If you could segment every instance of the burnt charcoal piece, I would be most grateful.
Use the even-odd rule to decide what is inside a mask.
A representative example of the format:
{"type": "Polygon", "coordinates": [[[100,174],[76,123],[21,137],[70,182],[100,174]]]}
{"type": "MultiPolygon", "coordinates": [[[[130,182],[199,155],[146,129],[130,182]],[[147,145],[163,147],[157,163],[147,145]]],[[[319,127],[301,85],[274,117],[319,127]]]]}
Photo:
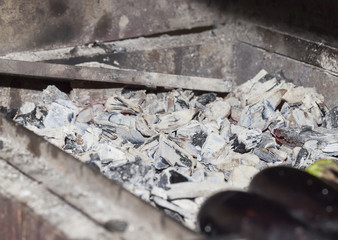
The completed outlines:
{"type": "Polygon", "coordinates": [[[158,178],[156,181],[156,185],[164,189],[168,189],[168,187],[170,184],[183,182],[187,182],[188,180],[188,178],[176,171],[177,170],[171,167],[171,168],[166,169],[160,173],[158,178]]]}
{"type": "Polygon", "coordinates": [[[185,155],[180,152],[181,151],[175,150],[175,153],[181,158],[179,159],[181,163],[185,166],[190,167],[192,167],[192,161],[185,155]]]}
{"type": "Polygon", "coordinates": [[[176,171],[172,170],[168,171],[170,172],[170,176],[169,180],[171,184],[175,183],[186,182],[189,180],[183,175],[176,171]]]}
{"type": "Polygon", "coordinates": [[[18,115],[15,119],[15,121],[24,126],[29,125],[35,126],[38,128],[43,128],[44,126],[43,122],[48,112],[46,108],[44,107],[36,107],[32,112],[25,114],[18,115]]]}
{"type": "Polygon", "coordinates": [[[318,234],[310,230],[302,223],[293,218],[282,206],[274,202],[253,193],[249,193],[237,191],[226,191],[214,195],[207,200],[202,206],[198,214],[198,221],[201,231],[212,236],[224,236],[228,234],[238,234],[246,239],[257,240],[284,239],[282,240],[319,239],[324,239],[317,236],[318,234]]]}
{"type": "Polygon", "coordinates": [[[307,150],[305,148],[301,148],[296,158],[296,160],[294,166],[295,168],[299,168],[302,162],[304,162],[307,158],[309,154],[307,150]]]}
{"type": "Polygon", "coordinates": [[[252,152],[262,160],[262,161],[270,163],[279,162],[283,160],[278,158],[278,157],[279,156],[274,153],[274,148],[255,148],[252,152]]]}
{"type": "Polygon", "coordinates": [[[8,109],[7,114],[8,117],[12,119],[14,119],[14,118],[16,115],[18,111],[18,109],[8,109]]]}
{"type": "Polygon", "coordinates": [[[7,109],[6,107],[0,106],[0,113],[7,117],[11,118],[12,120],[15,117],[18,111],[18,109],[7,109]]]}
{"type": "Polygon", "coordinates": [[[208,134],[202,131],[199,132],[197,132],[193,135],[192,139],[192,143],[195,147],[196,146],[202,147],[204,143],[205,142],[208,135],[206,135],[208,134]]]}
{"type": "Polygon", "coordinates": [[[63,147],[64,150],[70,150],[74,153],[80,153],[84,152],[84,150],[82,146],[78,144],[79,140],[77,137],[71,134],[67,134],[65,138],[65,145],[63,147]]]}
{"type": "Polygon", "coordinates": [[[100,157],[99,157],[98,153],[92,153],[88,156],[90,157],[90,161],[100,161],[100,157]]]}
{"type": "Polygon", "coordinates": [[[238,139],[237,135],[232,135],[234,136],[230,137],[230,140],[233,140],[232,147],[234,152],[243,153],[241,154],[248,152],[248,150],[246,150],[246,148],[245,144],[242,143],[238,141],[238,139]]]}
{"type": "Polygon", "coordinates": [[[187,103],[184,101],[180,99],[179,99],[175,102],[178,103],[182,110],[183,109],[189,109],[189,107],[188,103],[187,103]]]}
{"type": "Polygon", "coordinates": [[[0,106],[0,113],[6,115],[7,113],[7,108],[2,106],[0,106]]]}
{"type": "Polygon", "coordinates": [[[170,183],[169,180],[170,177],[168,173],[166,172],[162,172],[158,180],[157,185],[159,187],[165,189],[167,189],[168,184],[170,183]]]}
{"type": "Polygon", "coordinates": [[[167,160],[162,157],[160,157],[158,161],[156,161],[154,165],[156,169],[160,170],[168,168],[170,166],[167,160]]]}
{"type": "Polygon", "coordinates": [[[286,145],[291,147],[295,147],[297,146],[302,147],[305,142],[309,140],[322,140],[319,138],[323,135],[321,133],[312,129],[312,127],[308,126],[303,126],[299,127],[287,127],[276,129],[274,130],[273,134],[275,137],[277,142],[282,145],[286,145]]]}
{"type": "Polygon", "coordinates": [[[197,98],[197,102],[198,102],[203,105],[205,106],[206,105],[209,103],[214,102],[216,99],[216,94],[214,93],[206,93],[201,95],[197,98]]]}
{"type": "Polygon", "coordinates": [[[111,163],[112,161],[113,163],[113,159],[102,159],[101,161],[102,165],[106,166],[107,165],[111,163]]]}
{"type": "Polygon", "coordinates": [[[70,113],[72,114],[68,114],[67,119],[69,123],[71,123],[74,117],[74,113],[70,113]]]}
{"type": "Polygon", "coordinates": [[[109,168],[109,172],[105,172],[103,173],[111,179],[121,183],[127,183],[140,184],[143,186],[153,185],[152,184],[154,176],[154,172],[152,167],[147,165],[143,161],[143,160],[137,157],[134,162],[130,162],[118,167],[111,167],[109,168]]]}
{"type": "Polygon", "coordinates": [[[338,192],[333,188],[319,179],[303,171],[288,167],[274,167],[263,170],[254,177],[249,186],[249,191],[260,195],[266,198],[277,202],[285,207],[293,217],[305,223],[309,226],[315,229],[338,236],[338,192]]]}

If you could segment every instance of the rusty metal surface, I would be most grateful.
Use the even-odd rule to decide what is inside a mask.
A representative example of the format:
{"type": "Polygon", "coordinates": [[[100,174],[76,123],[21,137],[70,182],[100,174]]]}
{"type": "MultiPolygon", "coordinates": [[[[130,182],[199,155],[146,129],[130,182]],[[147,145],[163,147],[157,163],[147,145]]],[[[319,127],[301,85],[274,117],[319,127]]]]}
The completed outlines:
{"type": "Polygon", "coordinates": [[[196,27],[207,26],[224,22],[224,17],[221,10],[222,1],[186,0],[163,0],[159,1],[155,0],[142,0],[138,1],[128,0],[124,1],[112,0],[104,0],[96,1],[86,0],[82,1],[70,0],[35,0],[31,1],[19,0],[9,0],[7,1],[0,1],[0,55],[16,51],[44,49],[49,49],[64,46],[72,46],[92,42],[96,40],[112,40],[143,36],[182,29],[188,29],[196,27]]]}
{"type": "Polygon", "coordinates": [[[1,239],[6,240],[16,239],[29,240],[66,240],[67,238],[62,234],[56,230],[46,221],[35,215],[33,211],[14,199],[10,199],[0,195],[0,233],[1,239]]]}
{"type": "Polygon", "coordinates": [[[118,220],[127,222],[128,226],[127,230],[119,235],[124,239],[198,239],[202,237],[191,231],[153,207],[147,204],[120,186],[112,182],[99,173],[91,169],[83,163],[57,148],[23,127],[16,124],[9,120],[4,118],[0,118],[1,137],[9,141],[2,151],[0,151],[0,157],[31,178],[39,182],[41,186],[46,188],[65,202],[74,207],[101,227],[111,220],[118,220]],[[11,147],[11,151],[7,150],[11,147]]]}
{"type": "Polygon", "coordinates": [[[206,91],[225,92],[230,92],[232,89],[232,82],[221,79],[217,79],[189,76],[185,76],[148,72],[144,72],[122,69],[111,69],[105,68],[87,67],[57,64],[44,63],[40,62],[37,63],[3,59],[0,59],[0,74],[7,75],[11,75],[27,77],[46,78],[69,80],[82,80],[98,82],[106,82],[124,84],[154,86],[189,89],[206,91]]]}

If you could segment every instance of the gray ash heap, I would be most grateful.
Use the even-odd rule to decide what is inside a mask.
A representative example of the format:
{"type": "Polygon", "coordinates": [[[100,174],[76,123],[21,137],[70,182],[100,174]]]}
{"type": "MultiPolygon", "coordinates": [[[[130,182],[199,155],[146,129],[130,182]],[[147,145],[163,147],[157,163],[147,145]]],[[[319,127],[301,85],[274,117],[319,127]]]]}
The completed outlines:
{"type": "Polygon", "coordinates": [[[271,166],[284,165],[300,168],[304,168],[320,158],[336,158],[338,150],[337,110],[328,111],[325,107],[323,97],[312,88],[298,87],[278,74],[269,74],[263,69],[252,79],[237,87],[225,97],[219,97],[213,93],[198,95],[191,91],[181,89],[155,93],[144,90],[129,90],[121,88],[108,89],[101,92],[93,90],[96,94],[90,94],[90,90],[74,89],[69,96],[51,85],[43,91],[40,104],[27,102],[20,108],[14,119],[39,135],[78,158],[111,179],[118,182],[133,193],[148,202],[162,209],[192,229],[196,229],[196,216],[199,208],[206,198],[214,193],[229,189],[246,189],[254,175],[261,170],[271,166]]]}

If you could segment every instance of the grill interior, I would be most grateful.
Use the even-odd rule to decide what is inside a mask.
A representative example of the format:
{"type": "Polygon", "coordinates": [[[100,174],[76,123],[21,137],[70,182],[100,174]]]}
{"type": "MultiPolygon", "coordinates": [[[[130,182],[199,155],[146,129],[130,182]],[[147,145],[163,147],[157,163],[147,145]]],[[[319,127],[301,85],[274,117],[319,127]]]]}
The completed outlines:
{"type": "MultiPolygon", "coordinates": [[[[173,88],[194,89],[197,94],[217,91],[217,97],[226,97],[228,90],[209,89],[211,81],[226,81],[236,86],[252,78],[262,69],[272,72],[280,72],[285,79],[292,79],[297,86],[312,87],[325,97],[325,107],[330,109],[336,106],[338,63],[337,20],[338,4],[333,1],[285,1],[281,3],[266,0],[216,1],[163,1],[143,0],[139,2],[106,0],[97,2],[87,1],[37,1],[30,3],[20,0],[0,4],[1,21],[0,52],[1,95],[0,105],[9,109],[18,109],[26,102],[38,103],[43,89],[50,85],[54,85],[63,92],[68,93],[77,88],[88,99],[98,99],[111,89],[128,86],[133,88],[146,87],[165,92],[173,88]],[[130,82],[133,78],[143,80],[138,82],[130,82]],[[183,85],[190,81],[198,84],[183,85]]],[[[204,238],[199,234],[191,231],[134,196],[120,186],[112,183],[77,160],[53,147],[40,138],[4,118],[1,122],[1,134],[4,146],[13,145],[1,156],[2,178],[13,181],[2,181],[0,198],[3,208],[0,222],[9,227],[0,228],[0,233],[8,239],[21,237],[25,239],[45,239],[47,235],[52,239],[93,238],[108,239],[114,237],[134,238],[141,234],[146,239],[159,239],[204,238]],[[53,204],[48,205],[48,200],[58,205],[63,216],[70,212],[74,215],[74,225],[67,226],[66,218],[53,214],[53,204]],[[75,229],[79,226],[87,226],[87,230],[80,234],[75,229]],[[45,200],[42,204],[33,196],[42,196],[45,200]],[[17,186],[8,191],[10,182],[17,186]],[[24,188],[34,195],[23,192],[24,188]],[[117,213],[118,217],[111,217],[117,213]]]]}

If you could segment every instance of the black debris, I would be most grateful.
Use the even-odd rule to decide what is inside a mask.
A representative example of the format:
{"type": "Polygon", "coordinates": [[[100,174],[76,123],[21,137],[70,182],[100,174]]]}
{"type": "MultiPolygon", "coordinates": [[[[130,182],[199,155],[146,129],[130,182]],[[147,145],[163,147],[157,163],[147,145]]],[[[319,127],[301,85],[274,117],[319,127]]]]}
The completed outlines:
{"type": "Polygon", "coordinates": [[[299,151],[295,161],[294,167],[299,168],[302,162],[307,159],[309,153],[305,148],[301,148],[300,151],[299,151]]]}
{"type": "Polygon", "coordinates": [[[100,169],[97,164],[93,161],[87,161],[86,164],[88,166],[95,171],[99,173],[100,173],[100,169]]]}
{"type": "Polygon", "coordinates": [[[175,102],[178,103],[181,108],[184,109],[189,109],[189,104],[184,101],[180,99],[179,99],[175,102]]]}
{"type": "Polygon", "coordinates": [[[153,174],[147,174],[152,171],[153,171],[153,167],[146,165],[146,164],[143,160],[137,157],[134,162],[130,162],[118,167],[110,167],[109,172],[109,178],[118,182],[123,183],[137,183],[141,185],[146,186],[150,185],[151,182],[153,182],[153,174]]]}
{"type": "Polygon", "coordinates": [[[188,167],[192,167],[192,162],[188,157],[183,155],[182,152],[181,152],[177,150],[175,150],[176,154],[178,154],[180,157],[180,161],[184,166],[188,167]]]}
{"type": "Polygon", "coordinates": [[[254,150],[253,148],[253,153],[259,157],[260,159],[261,160],[265,162],[272,163],[280,161],[270,150],[269,152],[269,148],[255,148],[254,150]]]}
{"type": "Polygon", "coordinates": [[[7,117],[11,118],[12,120],[15,117],[18,111],[18,109],[7,109],[6,107],[0,106],[0,113],[7,117]]]}
{"type": "Polygon", "coordinates": [[[98,153],[92,153],[88,156],[90,157],[90,161],[100,161],[100,157],[99,157],[98,153]]]}
{"type": "Polygon", "coordinates": [[[68,135],[65,138],[65,145],[63,147],[64,150],[70,150],[74,153],[80,153],[84,152],[83,146],[77,143],[78,139],[75,135],[70,134],[66,134],[68,135]]]}
{"type": "Polygon", "coordinates": [[[155,162],[155,165],[154,165],[156,169],[160,170],[168,168],[170,165],[167,160],[162,157],[161,156],[159,160],[155,162]]]}
{"type": "Polygon", "coordinates": [[[128,223],[124,221],[120,220],[111,220],[107,221],[104,225],[104,226],[108,231],[113,232],[125,232],[126,228],[127,230],[128,224],[128,223]]]}
{"type": "Polygon", "coordinates": [[[192,138],[192,143],[195,147],[196,146],[202,147],[204,143],[205,142],[208,135],[208,134],[202,131],[195,133],[192,138]]]}
{"type": "Polygon", "coordinates": [[[157,182],[157,186],[164,189],[167,189],[168,184],[170,183],[169,180],[170,177],[169,177],[167,172],[162,172],[157,182]]]}
{"type": "Polygon", "coordinates": [[[43,125],[44,120],[47,115],[48,112],[46,108],[44,107],[36,107],[32,112],[25,114],[23,114],[16,116],[15,121],[22,125],[31,125],[35,126],[40,129],[43,128],[44,128],[44,123],[43,125]]]}
{"type": "Polygon", "coordinates": [[[248,150],[246,150],[246,148],[245,144],[242,144],[244,143],[238,141],[238,138],[236,134],[234,134],[230,139],[231,142],[232,140],[232,145],[231,145],[233,149],[233,151],[239,153],[243,153],[241,154],[248,152],[248,150]]]}
{"type": "Polygon", "coordinates": [[[201,95],[197,98],[197,102],[198,102],[203,105],[205,106],[206,105],[209,103],[214,102],[216,99],[216,94],[214,93],[206,93],[201,95]]]}
{"type": "Polygon", "coordinates": [[[171,184],[183,182],[187,182],[188,180],[185,176],[178,172],[173,170],[168,171],[170,172],[170,178],[169,180],[171,184]]]}

